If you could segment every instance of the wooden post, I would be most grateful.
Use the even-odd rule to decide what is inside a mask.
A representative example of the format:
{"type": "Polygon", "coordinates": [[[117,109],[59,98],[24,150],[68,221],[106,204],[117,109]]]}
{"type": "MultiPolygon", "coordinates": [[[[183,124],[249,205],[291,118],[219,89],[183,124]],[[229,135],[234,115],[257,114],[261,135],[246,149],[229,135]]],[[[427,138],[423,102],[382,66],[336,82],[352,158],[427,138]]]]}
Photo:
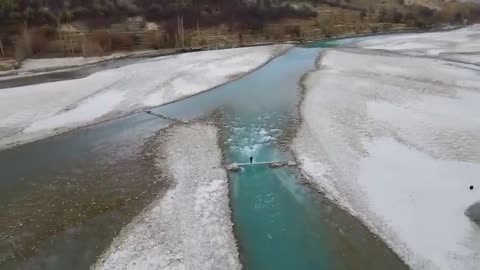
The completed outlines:
{"type": "Polygon", "coordinates": [[[61,48],[63,53],[63,56],[66,56],[65,44],[64,43],[63,36],[61,32],[58,32],[58,36],[61,44],[61,48]]]}
{"type": "Polygon", "coordinates": [[[31,56],[30,55],[32,51],[31,46],[31,41],[28,32],[28,26],[26,21],[24,21],[24,25],[23,38],[25,51],[27,56],[31,56]]]}
{"type": "Polygon", "coordinates": [[[185,47],[184,40],[184,30],[183,17],[179,16],[177,16],[177,38],[178,45],[176,46],[181,46],[179,47],[184,48],[185,47]]]}
{"type": "Polygon", "coordinates": [[[200,40],[201,35],[199,23],[198,19],[197,22],[197,35],[200,40]]]}
{"type": "Polygon", "coordinates": [[[72,34],[71,32],[70,36],[71,48],[71,52],[73,56],[75,53],[75,45],[77,44],[78,40],[78,35],[76,34],[72,34]]]}
{"type": "Polygon", "coordinates": [[[5,56],[3,45],[1,39],[0,40],[0,49],[3,57],[4,56],[5,56]]]}
{"type": "Polygon", "coordinates": [[[86,50],[85,46],[86,48],[86,43],[85,34],[82,33],[81,36],[82,34],[82,42],[81,40],[82,44],[82,49],[83,57],[86,57],[86,50]]]}
{"type": "Polygon", "coordinates": [[[185,48],[185,43],[184,30],[183,15],[181,18],[181,38],[182,48],[185,48]]]}
{"type": "Polygon", "coordinates": [[[176,43],[176,47],[181,47],[181,40],[180,25],[180,20],[178,14],[177,17],[177,32],[176,34],[177,38],[176,43]]]}

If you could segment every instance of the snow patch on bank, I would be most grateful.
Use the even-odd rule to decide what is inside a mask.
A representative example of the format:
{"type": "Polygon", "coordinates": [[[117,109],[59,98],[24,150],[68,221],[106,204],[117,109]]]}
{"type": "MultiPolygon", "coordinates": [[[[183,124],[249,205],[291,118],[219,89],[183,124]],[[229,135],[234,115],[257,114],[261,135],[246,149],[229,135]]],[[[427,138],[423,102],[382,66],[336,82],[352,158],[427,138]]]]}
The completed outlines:
{"type": "Polygon", "coordinates": [[[53,58],[27,59],[22,62],[22,65],[19,71],[24,72],[32,72],[37,70],[50,69],[62,68],[78,66],[90,64],[99,62],[111,59],[114,59],[114,57],[104,56],[106,57],[71,57],[53,58]]]}
{"type": "Polygon", "coordinates": [[[0,89],[0,149],[13,142],[20,143],[37,139],[63,132],[73,128],[106,120],[136,110],[157,106],[202,92],[229,81],[251,71],[289,49],[291,45],[274,45],[224,50],[197,52],[151,59],[116,69],[102,71],[81,79],[48,83],[4,89],[0,89]]]}
{"type": "Polygon", "coordinates": [[[471,26],[456,30],[441,32],[414,34],[402,34],[368,39],[356,43],[356,46],[372,50],[386,50],[403,54],[415,56],[428,56],[475,64],[480,64],[480,24],[476,24],[471,26]]]}
{"type": "Polygon", "coordinates": [[[392,138],[381,138],[370,142],[367,146],[369,156],[364,158],[360,162],[360,172],[358,180],[369,194],[368,198],[373,212],[382,214],[387,222],[391,222],[396,234],[410,247],[416,256],[421,256],[435,263],[434,269],[477,269],[480,264],[480,228],[468,220],[464,213],[467,208],[474,202],[480,200],[480,191],[469,192],[468,187],[473,183],[478,183],[478,177],[480,173],[480,163],[472,163],[453,160],[437,160],[422,152],[418,151],[398,142],[392,138]]]}
{"type": "Polygon", "coordinates": [[[171,129],[167,135],[160,137],[161,143],[158,164],[162,171],[166,171],[173,182],[171,189],[155,201],[126,227],[114,241],[110,248],[95,265],[96,269],[241,269],[238,253],[233,234],[230,216],[228,189],[228,181],[226,173],[221,165],[221,156],[217,141],[216,128],[209,126],[196,124],[189,126],[178,126],[171,129]]]}
{"type": "Polygon", "coordinates": [[[49,118],[44,119],[34,123],[30,126],[26,128],[23,132],[28,133],[44,130],[54,130],[58,128],[73,126],[84,123],[88,123],[89,120],[98,118],[113,110],[124,98],[122,93],[114,91],[99,93],[95,98],[84,100],[86,101],[80,103],[74,108],[57,114],[49,118]]]}
{"type": "Polygon", "coordinates": [[[357,49],[338,49],[325,52],[319,64],[320,69],[309,74],[305,82],[307,90],[302,109],[304,122],[292,146],[308,179],[329,196],[360,219],[379,235],[414,269],[477,269],[480,264],[480,228],[463,214],[466,209],[480,199],[480,187],[469,191],[469,185],[480,186],[480,121],[476,116],[480,115],[480,76],[466,64],[453,65],[449,62],[437,59],[410,57],[357,49]]]}
{"type": "Polygon", "coordinates": [[[115,52],[109,55],[104,56],[82,57],[70,57],[48,58],[40,58],[26,59],[22,61],[20,69],[4,72],[0,72],[0,76],[7,76],[17,74],[25,74],[49,71],[53,70],[69,68],[92,64],[126,57],[133,56],[144,55],[156,52],[155,50],[139,50],[141,51],[125,52],[115,52]]]}

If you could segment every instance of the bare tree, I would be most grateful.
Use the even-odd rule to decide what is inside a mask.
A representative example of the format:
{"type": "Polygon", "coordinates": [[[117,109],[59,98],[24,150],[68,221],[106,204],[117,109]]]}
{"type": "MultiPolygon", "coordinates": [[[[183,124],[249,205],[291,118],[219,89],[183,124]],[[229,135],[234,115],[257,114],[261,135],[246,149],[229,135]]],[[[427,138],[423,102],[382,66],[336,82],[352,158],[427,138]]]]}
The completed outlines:
{"type": "Polygon", "coordinates": [[[1,38],[0,41],[0,48],[3,58],[5,55],[4,50],[1,38]]]}
{"type": "Polygon", "coordinates": [[[177,16],[177,33],[179,41],[179,46],[182,48],[186,47],[185,46],[184,26],[183,20],[183,16],[179,16],[178,18],[177,16]]]}

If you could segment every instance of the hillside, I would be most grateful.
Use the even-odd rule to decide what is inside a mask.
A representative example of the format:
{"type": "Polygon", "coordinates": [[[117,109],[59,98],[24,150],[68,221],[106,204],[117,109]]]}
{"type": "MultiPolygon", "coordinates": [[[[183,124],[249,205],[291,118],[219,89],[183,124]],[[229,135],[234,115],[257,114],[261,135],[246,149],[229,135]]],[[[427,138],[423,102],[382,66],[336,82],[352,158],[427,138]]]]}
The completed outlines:
{"type": "MultiPolygon", "coordinates": [[[[162,0],[0,0],[0,57],[5,57],[19,61],[32,57],[95,56],[102,56],[115,51],[124,51],[169,48],[200,48],[233,47],[250,44],[283,42],[289,40],[311,40],[334,36],[378,32],[406,30],[416,28],[427,28],[442,24],[452,24],[456,25],[474,22],[480,18],[480,8],[478,4],[451,0],[384,0],[380,1],[360,0],[181,0],[174,1],[162,0]]],[[[11,69],[12,65],[0,66],[0,70],[11,69]]]]}

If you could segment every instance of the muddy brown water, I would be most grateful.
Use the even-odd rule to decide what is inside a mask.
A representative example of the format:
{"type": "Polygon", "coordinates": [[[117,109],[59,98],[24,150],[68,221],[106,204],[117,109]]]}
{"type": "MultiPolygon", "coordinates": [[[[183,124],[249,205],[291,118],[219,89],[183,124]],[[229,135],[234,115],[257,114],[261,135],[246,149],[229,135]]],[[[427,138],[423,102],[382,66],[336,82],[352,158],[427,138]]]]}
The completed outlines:
{"type": "Polygon", "coordinates": [[[165,185],[155,167],[155,158],[153,138],[158,130],[166,126],[169,122],[143,113],[126,118],[71,132],[0,152],[0,265],[0,269],[87,269],[121,229],[127,223],[155,197],[165,185]]]}

